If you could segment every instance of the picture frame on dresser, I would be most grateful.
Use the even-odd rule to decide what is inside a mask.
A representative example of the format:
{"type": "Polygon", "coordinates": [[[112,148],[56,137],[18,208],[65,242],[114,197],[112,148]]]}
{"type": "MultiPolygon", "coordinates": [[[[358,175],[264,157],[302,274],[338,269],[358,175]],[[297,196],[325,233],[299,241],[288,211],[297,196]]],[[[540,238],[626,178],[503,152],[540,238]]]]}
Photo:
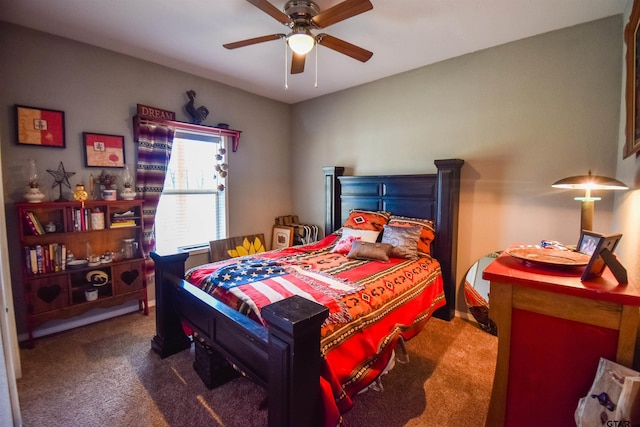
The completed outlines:
{"type": "Polygon", "coordinates": [[[292,246],[293,242],[294,227],[286,226],[274,225],[272,235],[271,249],[280,249],[292,246]]]}
{"type": "Polygon", "coordinates": [[[623,234],[602,234],[590,231],[583,230],[577,246],[578,251],[592,256],[591,257],[581,277],[581,281],[589,281],[601,276],[606,266],[609,266],[615,276],[621,284],[626,283],[626,270],[624,273],[624,278],[619,274],[624,269],[613,254],[613,253],[623,234]]]}
{"type": "Polygon", "coordinates": [[[582,230],[580,238],[576,247],[577,251],[584,254],[592,256],[598,244],[603,236],[603,234],[594,232],[587,230],[582,230]]]}
{"type": "Polygon", "coordinates": [[[66,148],[65,135],[65,116],[63,111],[20,105],[15,105],[16,141],[18,145],[26,145],[46,147],[62,148],[66,148]]]}
{"type": "Polygon", "coordinates": [[[115,168],[124,168],[125,164],[124,136],[98,133],[83,132],[83,144],[85,155],[85,166],[90,167],[115,168]]]}

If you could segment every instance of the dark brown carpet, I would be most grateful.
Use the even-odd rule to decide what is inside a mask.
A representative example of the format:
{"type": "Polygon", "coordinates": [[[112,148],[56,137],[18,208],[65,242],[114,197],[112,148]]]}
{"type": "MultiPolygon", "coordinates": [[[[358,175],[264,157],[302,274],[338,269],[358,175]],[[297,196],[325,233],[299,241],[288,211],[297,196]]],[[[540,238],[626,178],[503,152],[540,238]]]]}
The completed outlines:
{"type": "MultiPolygon", "coordinates": [[[[267,413],[257,408],[266,394],[261,388],[243,378],[238,378],[219,388],[208,391],[192,369],[193,349],[162,360],[150,350],[150,341],[155,329],[155,314],[147,317],[134,313],[37,340],[35,348],[21,350],[23,377],[17,381],[23,420],[26,427],[53,426],[223,426],[227,427],[266,426],[267,413]]],[[[345,425],[350,427],[371,426],[484,426],[495,368],[497,339],[469,322],[458,318],[450,322],[432,319],[422,333],[407,343],[410,364],[396,364],[395,369],[383,377],[384,392],[369,391],[356,397],[354,408],[345,415],[345,425]]]]}

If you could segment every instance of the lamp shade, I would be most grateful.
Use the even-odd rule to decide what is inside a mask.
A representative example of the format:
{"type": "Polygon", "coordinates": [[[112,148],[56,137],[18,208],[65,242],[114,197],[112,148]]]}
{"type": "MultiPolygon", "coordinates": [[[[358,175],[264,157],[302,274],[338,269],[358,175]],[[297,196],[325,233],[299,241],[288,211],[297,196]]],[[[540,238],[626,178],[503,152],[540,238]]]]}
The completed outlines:
{"type": "Polygon", "coordinates": [[[617,179],[602,176],[594,175],[589,171],[588,175],[573,176],[561,179],[552,184],[552,187],[557,188],[571,189],[592,190],[625,190],[629,188],[626,185],[617,179]]]}
{"type": "Polygon", "coordinates": [[[597,197],[592,197],[591,190],[624,190],[629,188],[625,184],[618,180],[608,177],[593,175],[590,170],[587,175],[575,176],[569,177],[559,180],[552,184],[552,187],[566,189],[576,189],[585,191],[585,197],[576,197],[575,200],[581,201],[581,230],[592,230],[594,205],[594,201],[601,200],[597,197]]]}

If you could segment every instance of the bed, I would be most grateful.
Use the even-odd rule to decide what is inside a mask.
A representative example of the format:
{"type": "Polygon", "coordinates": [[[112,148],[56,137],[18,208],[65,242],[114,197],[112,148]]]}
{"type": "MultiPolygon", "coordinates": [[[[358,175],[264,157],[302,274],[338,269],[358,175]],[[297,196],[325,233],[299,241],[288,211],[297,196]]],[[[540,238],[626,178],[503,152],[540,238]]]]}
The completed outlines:
{"type": "MultiPolygon", "coordinates": [[[[345,176],[343,167],[323,167],[325,198],[325,237],[318,243],[271,252],[242,261],[227,261],[210,266],[206,273],[187,271],[190,280],[207,277],[213,272],[219,272],[237,262],[284,259],[277,265],[286,265],[285,277],[301,278],[299,284],[328,279],[325,273],[335,267],[337,281],[331,282],[337,290],[328,303],[320,298],[309,298],[305,291],[273,302],[259,303],[258,315],[237,311],[211,295],[219,296],[206,285],[200,288],[186,281],[184,263],[188,255],[151,253],[156,271],[156,334],[152,340],[152,349],[163,358],[189,348],[193,343],[184,330],[183,323],[194,331],[198,341],[206,346],[211,363],[212,387],[225,383],[237,371],[266,388],[268,395],[268,421],[270,426],[292,426],[332,424],[350,407],[352,397],[376,378],[389,362],[397,340],[410,338],[419,332],[431,315],[450,321],[455,311],[455,279],[459,188],[462,159],[435,160],[437,173],[414,175],[345,176]],[[393,256],[386,262],[351,260],[343,265],[344,259],[317,274],[317,257],[330,255],[344,238],[339,232],[345,221],[352,220],[354,212],[391,212],[395,218],[426,218],[434,221],[435,238],[431,244],[430,254],[414,259],[398,259],[393,256]],[[361,315],[348,301],[354,295],[376,295],[374,291],[361,292],[367,285],[357,279],[352,289],[345,285],[345,275],[361,279],[372,276],[382,278],[378,285],[396,283],[400,297],[378,304],[368,304],[375,308],[361,315]],[[370,337],[359,337],[369,328],[382,328],[386,324],[387,329],[375,337],[373,355],[360,350],[370,337]],[[311,273],[292,264],[293,259],[313,264],[311,273]],[[419,284],[418,288],[399,286],[407,277],[419,284]],[[381,263],[396,273],[382,270],[381,263]]],[[[361,305],[363,298],[355,298],[361,305]]]]}

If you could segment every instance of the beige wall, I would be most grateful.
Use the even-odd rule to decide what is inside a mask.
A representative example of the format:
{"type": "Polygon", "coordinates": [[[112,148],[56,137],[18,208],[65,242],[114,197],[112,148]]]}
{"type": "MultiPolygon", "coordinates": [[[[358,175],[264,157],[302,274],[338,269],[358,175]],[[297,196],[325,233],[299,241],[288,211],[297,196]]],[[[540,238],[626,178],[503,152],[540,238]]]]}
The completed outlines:
{"type": "MultiPolygon", "coordinates": [[[[71,185],[87,181],[90,173],[97,169],[85,169],[81,141],[83,131],[125,135],[126,161],[133,162],[132,119],[138,103],[175,111],[178,120],[189,121],[182,108],[188,100],[184,92],[193,88],[198,94],[196,105],[206,105],[211,112],[204,124],[229,123],[231,127],[242,131],[238,152],[229,154],[230,175],[227,184],[230,196],[229,207],[230,219],[229,230],[231,235],[262,233],[270,237],[274,217],[291,213],[289,157],[289,130],[290,106],[208,80],[95,47],[0,22],[0,72],[2,88],[0,92],[0,132],[9,246],[12,250],[11,259],[15,306],[20,331],[24,331],[24,310],[22,286],[19,271],[20,254],[13,202],[22,200],[26,178],[26,159],[35,158],[50,196],[57,198],[57,190],[50,190],[50,177],[45,169],[57,169],[59,162],[63,161],[66,171],[77,172],[70,180],[71,185]],[[65,111],[66,125],[66,150],[15,145],[13,104],[19,104],[65,111]]],[[[70,190],[63,187],[70,199],[70,190]]]]}
{"type": "MultiPolygon", "coordinates": [[[[537,243],[544,239],[552,239],[575,245],[579,236],[579,204],[572,199],[580,194],[550,188],[553,182],[566,176],[586,174],[590,168],[596,174],[615,175],[619,120],[622,49],[622,17],[609,18],[519,41],[453,59],[327,96],[294,105],[292,119],[294,208],[308,222],[323,224],[322,199],[316,196],[323,186],[322,176],[313,172],[326,165],[344,165],[349,173],[362,174],[435,172],[433,159],[462,158],[466,162],[463,168],[458,251],[458,281],[476,259],[489,252],[502,249],[513,243],[537,243]]],[[[609,196],[596,204],[594,230],[603,232],[626,231],[611,225],[613,197],[609,196]]],[[[457,309],[464,309],[460,292],[457,309]]]]}

